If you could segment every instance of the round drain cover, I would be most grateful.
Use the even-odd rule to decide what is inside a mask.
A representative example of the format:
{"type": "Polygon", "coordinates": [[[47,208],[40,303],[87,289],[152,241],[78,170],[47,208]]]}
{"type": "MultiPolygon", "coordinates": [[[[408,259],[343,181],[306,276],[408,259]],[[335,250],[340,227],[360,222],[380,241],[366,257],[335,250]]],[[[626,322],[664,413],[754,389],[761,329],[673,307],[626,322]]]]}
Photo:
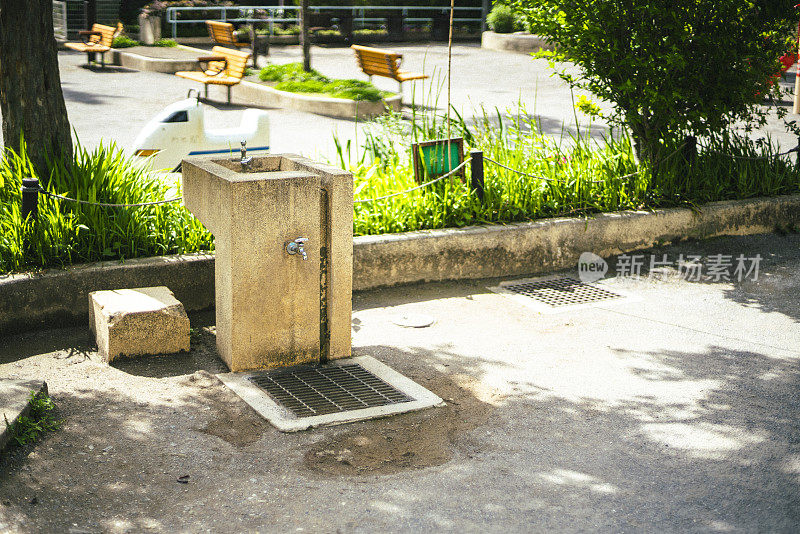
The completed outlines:
{"type": "Polygon", "coordinates": [[[392,319],[392,322],[398,326],[412,328],[424,328],[429,326],[434,323],[434,318],[428,315],[420,314],[402,314],[404,315],[397,316],[392,319]]]}

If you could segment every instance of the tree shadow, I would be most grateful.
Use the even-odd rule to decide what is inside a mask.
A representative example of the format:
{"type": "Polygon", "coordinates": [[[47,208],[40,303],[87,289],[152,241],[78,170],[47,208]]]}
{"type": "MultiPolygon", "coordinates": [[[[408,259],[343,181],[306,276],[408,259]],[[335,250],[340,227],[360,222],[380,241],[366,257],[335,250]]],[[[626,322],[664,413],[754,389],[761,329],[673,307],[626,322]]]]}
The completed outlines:
{"type": "Polygon", "coordinates": [[[548,354],[534,346],[520,359],[469,356],[445,345],[429,347],[377,345],[356,347],[355,354],[373,356],[443,397],[449,407],[294,434],[279,434],[206,371],[155,379],[90,364],[51,368],[46,378],[65,420],[64,427],[0,472],[0,495],[5,523],[41,531],[90,530],[229,530],[233,520],[237,530],[271,529],[278,520],[285,529],[332,530],[358,525],[380,530],[409,524],[409,529],[587,530],[636,531],[794,530],[800,520],[800,432],[798,428],[800,366],[797,359],[710,345],[692,352],[666,349],[638,352],[622,346],[610,348],[617,361],[604,376],[574,366],[567,375],[556,366],[530,367],[548,354]]]}
{"type": "MultiPolygon", "coordinates": [[[[706,240],[687,240],[668,246],[661,246],[632,253],[649,258],[653,256],[660,259],[665,253],[668,259],[676,260],[682,255],[687,258],[692,255],[701,257],[700,263],[706,273],[711,256],[721,255],[730,258],[735,266],[737,256],[744,255],[747,268],[751,267],[754,258],[759,257],[757,278],[753,278],[754,272],[738,281],[736,277],[720,278],[705,275],[690,283],[711,286],[727,285],[722,293],[725,298],[748,308],[755,308],[766,314],[779,313],[800,323],[800,274],[797,267],[800,261],[800,234],[783,231],[779,233],[744,236],[731,236],[714,238],[706,240]]],[[[609,265],[609,276],[613,276],[617,268],[618,257],[607,258],[609,265]]],[[[649,264],[646,260],[642,270],[642,278],[650,274],[649,264]]],[[[673,271],[668,276],[674,279],[678,273],[673,271]]]]}
{"type": "Polygon", "coordinates": [[[123,97],[107,93],[103,94],[99,94],[95,91],[85,91],[68,88],[69,83],[62,83],[62,91],[66,101],[75,102],[91,105],[102,105],[107,104],[109,100],[117,100],[123,97]]]}
{"type": "Polygon", "coordinates": [[[83,64],[78,67],[99,74],[131,74],[139,72],[138,70],[126,67],[115,65],[106,64],[105,66],[94,64],[83,64]]]}

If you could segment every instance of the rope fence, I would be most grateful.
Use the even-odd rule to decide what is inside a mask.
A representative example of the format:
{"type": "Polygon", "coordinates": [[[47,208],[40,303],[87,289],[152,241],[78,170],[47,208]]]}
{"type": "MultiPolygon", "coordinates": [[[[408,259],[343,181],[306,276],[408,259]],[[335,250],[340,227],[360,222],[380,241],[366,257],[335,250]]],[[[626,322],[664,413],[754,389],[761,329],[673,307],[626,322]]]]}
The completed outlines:
{"type": "MultiPolygon", "coordinates": [[[[484,155],[481,150],[472,150],[469,156],[456,167],[444,174],[424,183],[402,191],[368,199],[358,199],[353,201],[354,205],[379,201],[407,194],[427,187],[454,175],[463,169],[468,164],[472,162],[470,187],[482,202],[485,194],[484,176],[484,161],[514,173],[534,179],[549,182],[563,182],[563,180],[528,173],[508,166],[484,155]]],[[[164,200],[128,204],[96,202],[75,199],[47,191],[40,186],[38,179],[26,177],[23,181],[22,192],[22,212],[23,218],[30,214],[38,215],[38,195],[41,194],[59,201],[106,208],[134,208],[166,204],[183,201],[182,196],[164,200]]],[[[800,141],[797,147],[773,155],[756,157],[731,155],[703,146],[704,150],[726,155],[734,159],[751,160],[763,160],[786,156],[793,153],[800,153],[800,141]]],[[[686,142],[662,160],[666,161],[682,151],[686,142]]],[[[620,180],[629,178],[643,172],[638,170],[632,173],[621,176],[620,180]]],[[[585,180],[586,183],[605,183],[599,180],[585,180]]]]}
{"type": "MultiPolygon", "coordinates": [[[[536,175],[530,174],[507,166],[499,162],[488,157],[484,156],[484,160],[510,171],[514,172],[521,175],[540,180],[544,181],[553,182],[563,182],[562,180],[536,175]]],[[[591,183],[603,183],[603,181],[591,180],[586,180],[586,182],[591,183]]]]}
{"type": "Polygon", "coordinates": [[[369,199],[362,199],[354,200],[354,204],[370,202],[386,199],[406,194],[416,190],[418,190],[433,184],[455,174],[467,165],[472,159],[471,157],[466,159],[458,166],[447,173],[429,181],[412,188],[403,191],[369,199]]]}
{"type": "Polygon", "coordinates": [[[99,202],[93,202],[69,198],[64,196],[52,193],[43,189],[38,190],[44,195],[59,200],[81,204],[102,207],[117,207],[128,208],[148,206],[164,204],[181,201],[183,197],[177,197],[172,199],[148,202],[128,204],[103,203],[99,202]]]}

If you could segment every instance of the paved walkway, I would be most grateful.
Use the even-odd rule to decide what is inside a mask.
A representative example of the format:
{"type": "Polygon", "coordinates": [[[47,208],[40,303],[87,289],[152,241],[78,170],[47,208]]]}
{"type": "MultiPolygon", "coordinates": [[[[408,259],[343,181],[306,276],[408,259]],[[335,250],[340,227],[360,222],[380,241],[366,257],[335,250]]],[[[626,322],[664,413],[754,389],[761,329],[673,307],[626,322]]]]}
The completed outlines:
{"type": "Polygon", "coordinates": [[[295,434],[280,434],[212,377],[225,369],[214,351],[213,316],[192,317],[201,332],[189,355],[146,359],[110,367],[97,362],[85,327],[0,338],[0,376],[46,379],[64,422],[63,429],[0,466],[0,530],[11,532],[239,532],[797,532],[800,522],[800,235],[718,239],[657,250],[674,262],[680,254],[763,256],[758,279],[734,283],[675,279],[607,280],[608,287],[633,294],[639,301],[543,315],[485,289],[497,281],[424,285],[357,294],[353,318],[354,352],[378,358],[448,400],[447,408],[295,434]],[[430,328],[402,329],[392,319],[411,313],[432,315],[436,322],[430,328]]]}
{"type": "MultiPolygon", "coordinates": [[[[568,136],[576,131],[576,117],[582,129],[589,126],[588,119],[573,109],[573,98],[567,85],[553,75],[545,60],[535,60],[527,55],[485,50],[474,44],[456,44],[453,48],[451,103],[468,120],[482,115],[481,106],[491,115],[517,109],[519,102],[538,119],[544,132],[556,136],[568,136]]],[[[149,119],[170,103],[185,97],[189,89],[199,87],[196,83],[167,74],[136,71],[113,66],[103,70],[85,68],[85,54],[63,51],[59,55],[62,84],[70,121],[80,141],[89,148],[110,140],[124,148],[130,148],[137,134],[149,119]]],[[[313,158],[335,160],[334,133],[345,143],[349,139],[355,144],[364,139],[363,126],[353,121],[336,119],[286,109],[271,109],[271,143],[274,152],[298,152],[313,158]]],[[[390,47],[404,54],[404,68],[431,73],[431,80],[424,84],[405,84],[405,100],[445,110],[447,102],[445,76],[447,65],[447,46],[440,44],[410,44],[390,47]]],[[[357,67],[349,49],[312,47],[312,66],[327,75],[335,77],[366,79],[357,67]]],[[[258,102],[235,102],[233,106],[221,103],[208,107],[207,124],[220,128],[238,125],[242,108],[258,102]]],[[[299,62],[302,54],[298,46],[273,47],[268,61],[275,63],[299,62]]],[[[776,120],[761,131],[776,138],[787,148],[796,146],[796,139],[785,133],[776,120]]],[[[375,76],[374,83],[382,89],[397,91],[397,84],[391,80],[375,76]]],[[[176,50],[148,47],[146,51],[153,55],[174,55],[176,50]]],[[[597,123],[594,130],[596,135],[604,133],[604,125],[597,123]]],[[[783,83],[793,86],[793,77],[783,83]]]]}

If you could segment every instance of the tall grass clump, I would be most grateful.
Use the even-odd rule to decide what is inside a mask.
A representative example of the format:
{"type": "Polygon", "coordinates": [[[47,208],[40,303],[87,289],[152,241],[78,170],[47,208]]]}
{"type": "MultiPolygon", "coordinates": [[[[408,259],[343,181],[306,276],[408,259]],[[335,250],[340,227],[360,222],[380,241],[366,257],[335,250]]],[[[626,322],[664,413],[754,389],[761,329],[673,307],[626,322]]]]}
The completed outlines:
{"type": "MultiPolygon", "coordinates": [[[[35,175],[24,145],[19,155],[7,149],[0,163],[0,273],[4,273],[103,260],[119,260],[140,257],[194,252],[213,249],[213,237],[179,202],[134,208],[100,207],[61,201],[39,194],[39,220],[21,219],[21,178],[35,175]]],[[[79,145],[75,148],[74,160],[68,164],[62,161],[52,162],[50,177],[39,177],[43,187],[53,193],[84,201],[123,204],[130,204],[163,200],[179,194],[162,176],[152,172],[143,164],[129,159],[112,143],[90,151],[79,145]]]]}
{"type": "MultiPolygon", "coordinates": [[[[707,202],[796,193],[800,192],[800,169],[795,158],[770,157],[779,150],[767,140],[757,141],[726,132],[701,140],[697,157],[688,162],[681,147],[677,147],[654,169],[639,163],[629,134],[612,131],[598,139],[581,130],[556,137],[544,134],[538,120],[520,104],[506,111],[479,109],[468,122],[451,108],[449,134],[464,137],[465,147],[482,150],[485,157],[522,172],[508,170],[485,161],[485,199],[481,203],[470,189],[468,165],[465,181],[459,177],[446,179],[431,186],[391,198],[355,204],[354,233],[358,235],[386,233],[490,223],[512,223],[548,217],[699,204],[707,202]]],[[[340,165],[354,173],[355,199],[372,199],[413,188],[418,185],[413,176],[411,142],[447,137],[447,119],[433,104],[413,109],[410,121],[397,114],[386,115],[369,124],[364,141],[357,148],[334,137],[340,165]]],[[[428,100],[437,100],[436,87],[430,89],[428,100]]]]}

